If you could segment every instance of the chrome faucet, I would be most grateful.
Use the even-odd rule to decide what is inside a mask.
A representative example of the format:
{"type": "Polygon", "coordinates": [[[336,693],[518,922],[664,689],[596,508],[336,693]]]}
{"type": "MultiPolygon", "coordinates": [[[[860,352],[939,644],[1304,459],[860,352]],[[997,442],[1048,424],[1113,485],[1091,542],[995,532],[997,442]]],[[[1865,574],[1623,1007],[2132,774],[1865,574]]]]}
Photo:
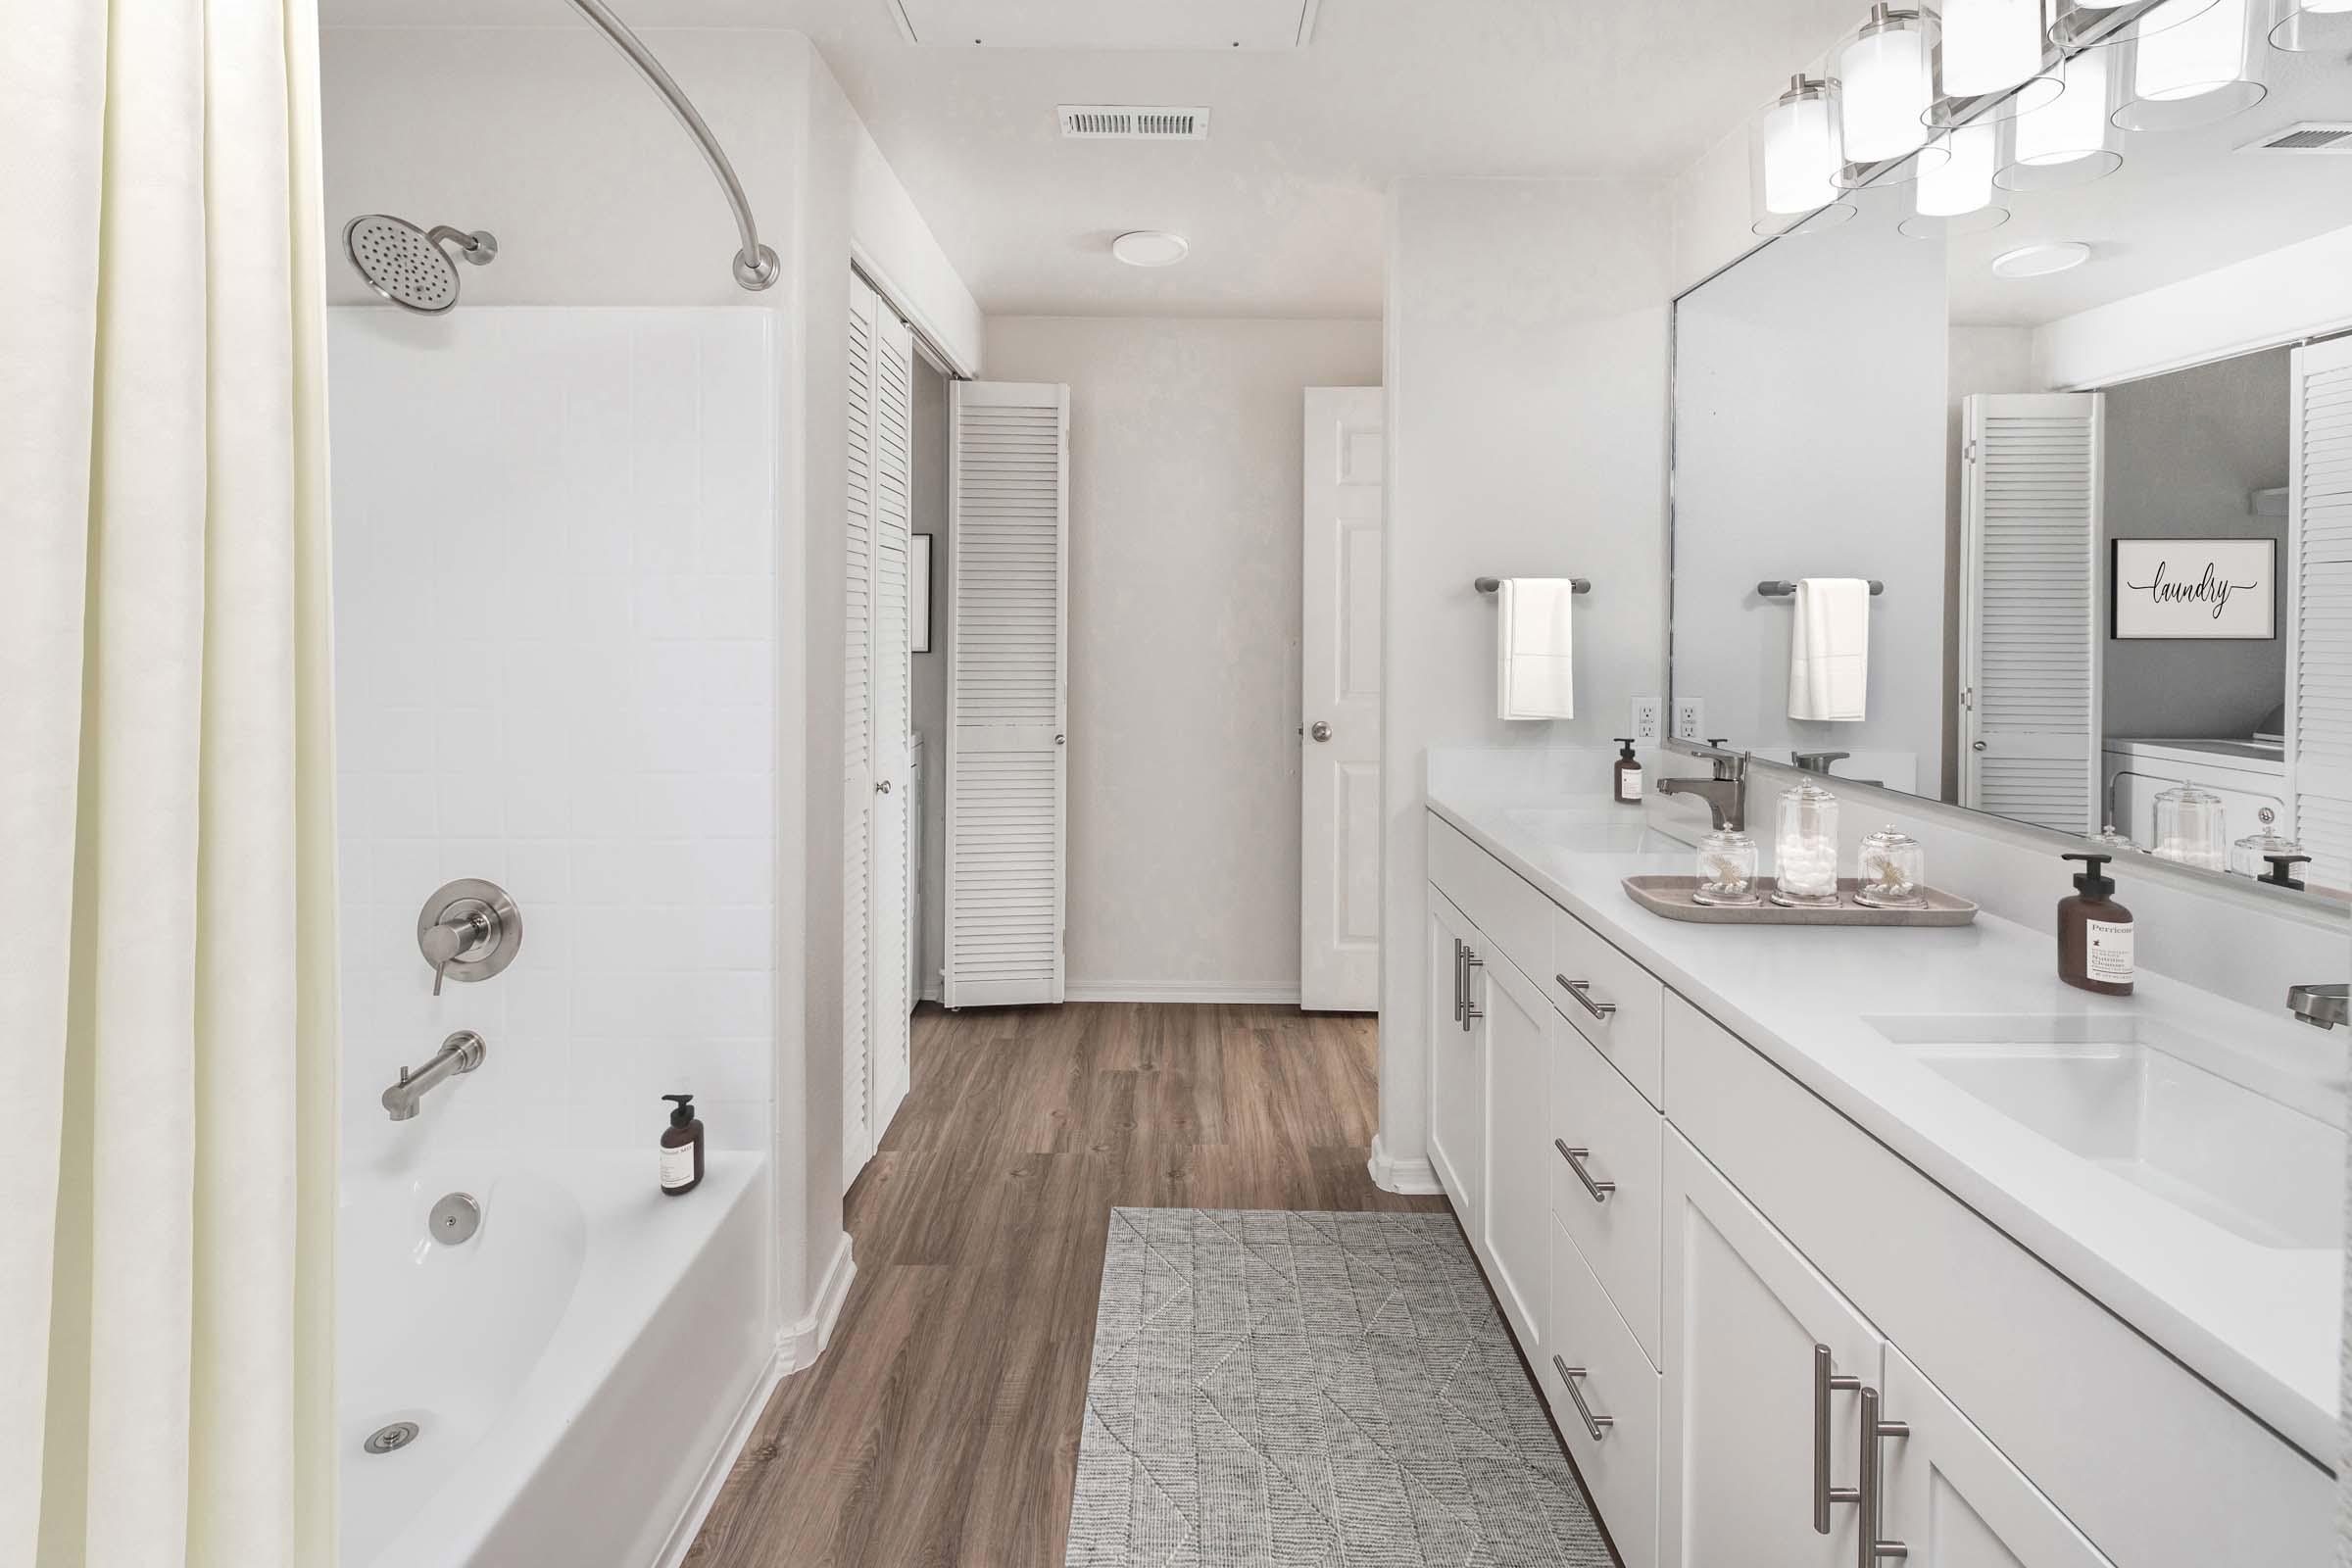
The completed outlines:
{"type": "Polygon", "coordinates": [[[382,1093],[381,1102],[392,1120],[401,1121],[416,1117],[424,1095],[451,1076],[475,1070],[486,1057],[486,1042],[473,1031],[462,1030],[449,1035],[433,1057],[414,1072],[404,1065],[398,1081],[382,1093]]]}
{"type": "Polygon", "coordinates": [[[2288,991],[2286,1005],[2295,1016],[2307,1023],[2323,1029],[2329,1029],[2347,1021],[2347,983],[2293,984],[2288,991]]]}
{"type": "Polygon", "coordinates": [[[1657,793],[1667,796],[1690,795],[1702,799],[1708,807],[1714,827],[1719,830],[1744,828],[1745,754],[1717,753],[1711,757],[1712,777],[1705,779],[1667,777],[1658,782],[1657,793]]]}

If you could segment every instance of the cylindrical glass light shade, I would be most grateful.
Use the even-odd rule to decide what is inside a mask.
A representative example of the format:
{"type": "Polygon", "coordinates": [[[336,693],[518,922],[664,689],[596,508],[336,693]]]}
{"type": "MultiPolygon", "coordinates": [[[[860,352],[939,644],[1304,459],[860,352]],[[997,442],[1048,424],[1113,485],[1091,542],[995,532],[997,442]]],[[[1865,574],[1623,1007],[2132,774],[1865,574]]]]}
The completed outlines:
{"type": "Polygon", "coordinates": [[[1932,98],[1926,122],[1940,129],[1985,118],[2003,118],[2044,107],[2063,89],[2054,68],[2045,73],[2041,0],[1944,0],[1934,57],[1932,98]]]}
{"type": "Polygon", "coordinates": [[[2190,21],[2153,33],[2135,36],[2124,54],[2128,84],[2113,118],[2118,126],[2133,130],[2173,129],[2213,122],[2259,104],[2269,91],[2260,74],[2266,27],[2254,27],[2254,0],[2218,0],[2190,21]]]}
{"type": "Polygon", "coordinates": [[[2009,152],[1994,179],[1997,185],[2012,191],[2047,190],[2085,183],[2113,172],[2123,163],[2119,133],[2110,119],[2115,69],[2112,52],[2094,49],[2072,56],[2060,70],[2066,89],[2051,105],[2007,122],[2009,152]]]}
{"type": "Polygon", "coordinates": [[[2352,0],[2271,0],[2270,41],[2275,47],[2293,52],[2352,52],[2352,0]]]}
{"type": "Polygon", "coordinates": [[[1752,230],[1760,234],[1803,233],[1832,226],[1853,216],[1853,207],[1840,201],[1837,177],[1842,164],[1834,110],[1826,80],[1798,74],[1788,89],[1753,122],[1750,138],[1752,230]]]}
{"type": "Polygon", "coordinates": [[[1920,13],[1875,4],[1868,22],[1838,53],[1834,74],[1838,87],[1840,140],[1844,158],[1849,165],[1871,166],[1908,157],[1928,139],[1925,118],[1932,97],[1932,35],[1920,13]]]}
{"type": "Polygon", "coordinates": [[[2006,207],[1994,205],[1994,175],[1998,166],[1999,124],[1991,121],[1980,121],[1950,131],[1941,138],[1949,158],[1939,166],[1923,172],[1915,187],[1915,213],[1898,225],[1901,234],[1924,239],[1987,230],[2007,221],[2010,215],[2006,207]]]}
{"type": "Polygon", "coordinates": [[[2050,41],[2068,49],[2120,45],[2133,36],[2145,36],[2185,23],[2215,4],[2217,0],[2165,0],[2142,11],[2141,0],[2051,0],[2050,41]]]}

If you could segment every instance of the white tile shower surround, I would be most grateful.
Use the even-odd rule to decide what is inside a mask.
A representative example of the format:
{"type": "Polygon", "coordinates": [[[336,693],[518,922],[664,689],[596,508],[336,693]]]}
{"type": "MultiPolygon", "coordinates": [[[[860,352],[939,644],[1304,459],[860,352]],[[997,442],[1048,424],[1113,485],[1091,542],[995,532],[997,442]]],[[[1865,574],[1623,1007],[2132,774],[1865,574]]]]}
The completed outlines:
{"type": "Polygon", "coordinates": [[[500,1140],[541,1147],[654,1147],[667,1091],[694,1091],[715,1147],[766,1148],[774,1021],[774,403],[767,312],[723,310],[466,309],[431,320],[364,308],[329,313],[347,1149],[354,1159],[500,1140]],[[466,874],[500,881],[522,908],[525,936],[516,963],[488,982],[449,985],[436,1001],[414,935],[419,906],[442,881],[466,874]],[[433,1092],[418,1121],[392,1125],[376,1102],[382,1088],[458,1027],[478,1030],[490,1045],[483,1068],[433,1092]]]}

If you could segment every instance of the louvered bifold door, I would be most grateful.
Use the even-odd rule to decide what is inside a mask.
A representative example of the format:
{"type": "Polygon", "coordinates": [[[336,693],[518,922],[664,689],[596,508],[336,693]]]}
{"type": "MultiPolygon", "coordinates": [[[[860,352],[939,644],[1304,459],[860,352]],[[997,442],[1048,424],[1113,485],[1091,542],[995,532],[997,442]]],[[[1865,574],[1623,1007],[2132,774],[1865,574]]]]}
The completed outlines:
{"type": "Polygon", "coordinates": [[[910,550],[912,333],[886,304],[879,306],[874,332],[874,619],[872,657],[874,777],[871,881],[870,1000],[871,1124],[877,1144],[909,1089],[909,957],[911,912],[907,879],[911,832],[908,732],[910,725],[910,550]]]}
{"type": "Polygon", "coordinates": [[[2352,888],[2352,338],[2300,348],[2293,356],[2293,452],[2290,464],[2287,737],[2288,785],[2296,811],[2292,833],[2313,860],[2303,869],[2307,882],[2334,889],[2352,888]]]}
{"type": "Polygon", "coordinates": [[[844,958],[842,995],[844,1128],[842,1179],[845,1191],[873,1152],[877,1132],[872,1113],[870,995],[873,956],[870,946],[874,808],[872,653],[874,622],[874,529],[877,486],[874,418],[876,295],[859,279],[850,280],[847,410],[847,502],[845,518],[844,813],[841,929],[844,958]]]}
{"type": "Polygon", "coordinates": [[[1965,399],[1963,523],[1961,754],[1962,805],[2068,833],[2088,834],[2098,831],[2100,651],[2106,627],[2098,604],[2103,403],[2099,394],[1977,394],[1965,399]]]}
{"type": "Polygon", "coordinates": [[[961,382],[954,387],[948,639],[949,676],[943,1001],[950,1007],[1061,1002],[1066,768],[1067,388],[1059,385],[961,382]]]}

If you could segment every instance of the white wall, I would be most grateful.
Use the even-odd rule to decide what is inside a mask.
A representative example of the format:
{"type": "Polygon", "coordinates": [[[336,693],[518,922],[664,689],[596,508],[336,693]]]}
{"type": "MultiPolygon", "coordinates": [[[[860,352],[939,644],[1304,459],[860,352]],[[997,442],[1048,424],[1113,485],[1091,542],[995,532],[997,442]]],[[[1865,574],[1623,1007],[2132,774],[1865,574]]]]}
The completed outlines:
{"type": "MultiPolygon", "coordinates": [[[[782,1002],[774,1029],[775,1194],[781,1231],[776,1295],[783,1327],[804,1356],[813,1348],[816,1297],[848,1259],[840,1200],[842,1072],[840,887],[843,615],[841,518],[846,513],[846,297],[853,256],[907,293],[900,302],[958,353],[976,355],[978,311],[889,175],[823,61],[804,35],[776,29],[647,29],[643,34],[725,145],[784,275],[769,291],[747,294],[732,281],[733,220],[699,153],[656,97],[597,32],[567,20],[546,28],[328,28],[322,40],[326,209],[333,229],[355,213],[382,211],[497,233],[502,253],[490,268],[463,268],[466,304],[701,304],[770,313],[775,339],[775,624],[795,631],[775,641],[775,985],[782,1002]]],[[[339,260],[328,269],[334,299],[360,303],[371,298],[339,260]]]]}
{"type": "Polygon", "coordinates": [[[774,906],[772,368],[764,312],[470,308],[438,319],[339,308],[330,321],[346,1159],[406,1170],[434,1149],[484,1145],[652,1151],[666,1122],[662,1093],[693,1092],[714,1146],[765,1150],[769,1141],[774,906]],[[433,995],[415,926],[428,894],[460,875],[500,882],[521,908],[524,941],[505,972],[433,995]],[[485,1066],[431,1093],[417,1120],[391,1124],[376,1097],[457,1028],[477,1030],[490,1047],[485,1066]]]}
{"type": "Polygon", "coordinates": [[[1382,343],[1378,322],[995,317],[988,321],[987,358],[991,378],[1069,383],[1072,406],[1067,988],[1070,996],[1297,1001],[1299,922],[1298,648],[1302,590],[1302,390],[1309,385],[1378,385],[1382,343]]]}
{"type": "Polygon", "coordinates": [[[1390,510],[1384,589],[1384,929],[1380,1155],[1406,1163],[1426,1156],[1426,1070],[1422,967],[1426,911],[1424,761],[1431,747],[1479,745],[1541,749],[1600,743],[1626,731],[1632,696],[1662,694],[1670,229],[1663,186],[1635,182],[1450,178],[1401,181],[1392,195],[1385,383],[1388,387],[1390,510]],[[1494,604],[1471,587],[1477,575],[1578,575],[1594,583],[1576,608],[1576,719],[1508,725],[1494,716],[1494,604]]]}
{"type": "Polygon", "coordinates": [[[1782,240],[1683,298],[1676,316],[1674,572],[1674,697],[1704,700],[1704,732],[1750,750],[1836,749],[1858,754],[1840,772],[1904,783],[1940,780],[1943,727],[1944,455],[1948,395],[1944,263],[1939,250],[1859,220],[1844,229],[1782,240]],[[1851,723],[1801,721],[1788,717],[1788,655],[1794,621],[1792,600],[1757,596],[1758,581],[1808,576],[1859,576],[1883,581],[1886,593],[1872,600],[1867,720],[1851,723]],[[1908,774],[1861,770],[1864,753],[1911,757],[1908,774]]]}

